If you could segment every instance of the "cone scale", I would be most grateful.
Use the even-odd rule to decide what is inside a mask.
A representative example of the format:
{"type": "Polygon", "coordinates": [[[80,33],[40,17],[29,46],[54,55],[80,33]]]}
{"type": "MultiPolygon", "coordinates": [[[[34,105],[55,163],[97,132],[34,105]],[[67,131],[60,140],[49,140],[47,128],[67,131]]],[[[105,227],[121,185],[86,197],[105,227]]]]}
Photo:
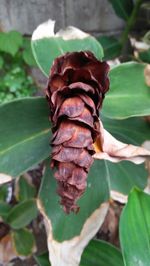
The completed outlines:
{"type": "Polygon", "coordinates": [[[76,203],[77,201],[85,191],[87,183],[86,181],[89,170],[93,162],[93,156],[95,152],[93,144],[100,135],[99,122],[99,113],[105,94],[109,88],[109,84],[108,75],[109,67],[107,63],[98,61],[91,52],[87,51],[88,52],[76,52],[68,53],[55,59],[50,72],[46,94],[50,109],[50,119],[52,123],[52,130],[53,136],[51,142],[52,149],[51,160],[51,167],[57,169],[54,175],[57,181],[57,192],[61,198],[60,202],[66,213],[74,212],[78,212],[79,208],[76,203]]]}

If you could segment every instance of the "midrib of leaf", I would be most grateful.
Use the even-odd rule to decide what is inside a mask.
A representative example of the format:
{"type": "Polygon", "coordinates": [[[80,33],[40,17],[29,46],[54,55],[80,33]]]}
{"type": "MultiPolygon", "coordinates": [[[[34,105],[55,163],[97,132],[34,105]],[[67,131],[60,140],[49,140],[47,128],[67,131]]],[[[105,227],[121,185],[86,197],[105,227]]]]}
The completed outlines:
{"type": "Polygon", "coordinates": [[[27,142],[32,140],[33,139],[37,138],[49,132],[50,129],[48,129],[50,128],[46,129],[37,134],[34,135],[29,137],[30,138],[26,138],[26,139],[21,141],[16,144],[15,144],[4,150],[0,152],[0,156],[13,149],[20,145],[21,145],[27,142]]]}

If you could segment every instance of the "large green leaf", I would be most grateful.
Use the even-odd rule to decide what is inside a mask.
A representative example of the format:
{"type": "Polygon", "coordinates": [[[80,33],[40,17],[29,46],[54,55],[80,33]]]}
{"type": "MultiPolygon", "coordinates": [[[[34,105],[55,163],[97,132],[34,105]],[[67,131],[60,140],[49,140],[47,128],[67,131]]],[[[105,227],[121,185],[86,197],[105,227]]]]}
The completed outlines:
{"type": "Polygon", "coordinates": [[[25,228],[23,229],[17,230],[12,232],[12,238],[17,254],[24,256],[28,256],[32,254],[35,243],[33,234],[27,229],[25,228]]]}
{"type": "Polygon", "coordinates": [[[121,51],[121,45],[119,41],[120,40],[118,40],[112,36],[101,36],[97,38],[101,45],[102,45],[104,52],[104,60],[109,60],[114,58],[120,55],[121,51]]]}
{"type": "Polygon", "coordinates": [[[114,136],[118,139],[124,142],[129,143],[135,145],[140,145],[146,140],[150,140],[150,124],[147,122],[146,122],[144,118],[138,117],[129,118],[124,120],[109,119],[109,118],[102,116],[101,117],[102,121],[105,128],[106,129],[114,136]]]}
{"type": "MultiPolygon", "coordinates": [[[[133,186],[136,186],[142,189],[146,188],[147,180],[147,176],[148,174],[145,168],[144,164],[138,165],[136,165],[130,162],[122,162],[115,164],[112,163],[107,161],[106,164],[107,170],[109,174],[111,191],[112,190],[117,191],[122,193],[126,195],[129,193],[133,186]]],[[[142,118],[132,118],[124,120],[119,120],[109,119],[105,117],[102,118],[104,125],[104,127],[114,136],[121,141],[125,142],[126,143],[137,145],[141,145],[144,141],[150,139],[150,125],[142,118]]]]}
{"type": "Polygon", "coordinates": [[[128,20],[129,16],[130,16],[133,9],[133,0],[109,0],[109,1],[112,5],[116,13],[119,17],[125,19],[123,20],[128,20]]]}
{"type": "Polygon", "coordinates": [[[139,116],[150,115],[150,97],[149,88],[146,84],[144,76],[144,72],[145,64],[140,64],[133,62],[129,63],[124,63],[120,65],[113,68],[110,72],[110,89],[105,98],[102,113],[106,116],[111,118],[122,119],[130,117],[139,116]]]}
{"type": "Polygon", "coordinates": [[[37,214],[38,214],[37,210],[36,201],[33,199],[29,199],[31,200],[27,200],[16,205],[9,211],[7,216],[6,221],[13,229],[20,229],[27,225],[35,218],[36,218],[37,214]]]}
{"type": "Polygon", "coordinates": [[[27,98],[25,99],[17,100],[0,106],[0,119],[1,123],[0,130],[0,172],[8,174],[13,176],[17,176],[24,172],[47,157],[50,152],[49,142],[50,134],[48,116],[48,112],[47,103],[45,99],[41,98],[27,98]]]}
{"type": "Polygon", "coordinates": [[[103,51],[102,47],[98,41],[93,37],[73,27],[67,28],[63,32],[63,34],[59,35],[58,34],[54,35],[54,22],[50,20],[50,21],[41,25],[37,28],[33,34],[32,41],[32,47],[35,58],[38,65],[45,75],[48,76],[54,59],[59,56],[67,52],[79,51],[88,50],[92,51],[98,59],[102,59],[103,55],[103,51]],[[44,32],[48,33],[48,36],[44,36],[44,32]]]}
{"type": "Polygon", "coordinates": [[[122,255],[120,251],[115,247],[104,241],[92,240],[86,248],[83,253],[81,260],[80,266],[122,266],[124,265],[122,255]]]}
{"type": "Polygon", "coordinates": [[[15,31],[12,31],[8,32],[0,32],[0,51],[1,51],[11,54],[13,56],[15,55],[21,46],[23,41],[22,35],[19,32],[15,31]]]}
{"type": "Polygon", "coordinates": [[[127,195],[134,186],[136,186],[140,188],[140,189],[144,189],[146,187],[147,183],[147,178],[148,174],[144,164],[136,165],[130,162],[128,162],[126,161],[115,164],[107,161],[106,164],[107,170],[109,174],[110,182],[110,186],[111,190],[122,193],[122,194],[127,195]]]}
{"type": "Polygon", "coordinates": [[[129,196],[128,202],[122,213],[120,223],[120,236],[121,244],[124,260],[126,266],[149,266],[150,264],[150,210],[149,205],[150,207],[150,196],[136,189],[134,189],[129,196]]]}
{"type": "Polygon", "coordinates": [[[42,202],[43,207],[46,214],[51,221],[52,225],[53,233],[54,238],[59,241],[63,241],[71,238],[77,235],[79,235],[84,224],[88,217],[105,201],[109,198],[108,185],[107,178],[107,174],[104,162],[102,161],[95,161],[89,173],[88,178],[88,182],[86,191],[78,202],[79,206],[80,206],[80,210],[78,214],[73,213],[68,215],[64,213],[59,203],[59,198],[56,192],[56,181],[54,178],[53,173],[49,166],[49,162],[44,176],[39,196],[42,202]]]}

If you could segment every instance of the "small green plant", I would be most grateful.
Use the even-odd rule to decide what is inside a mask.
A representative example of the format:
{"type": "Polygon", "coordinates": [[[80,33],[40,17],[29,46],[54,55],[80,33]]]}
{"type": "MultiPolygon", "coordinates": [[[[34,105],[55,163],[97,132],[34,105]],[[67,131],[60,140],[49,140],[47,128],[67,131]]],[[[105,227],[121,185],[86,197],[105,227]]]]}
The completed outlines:
{"type": "Polygon", "coordinates": [[[33,79],[28,73],[29,66],[37,66],[33,57],[30,45],[30,39],[22,36],[19,32],[12,31],[7,33],[3,32],[0,33],[0,103],[6,102],[14,99],[33,95],[36,91],[36,87],[34,83],[33,79]]]}
{"type": "Polygon", "coordinates": [[[35,243],[34,235],[30,229],[29,225],[31,224],[32,220],[36,218],[38,213],[37,210],[35,195],[36,197],[36,190],[34,186],[30,183],[28,181],[24,176],[20,176],[20,177],[14,184],[15,193],[13,193],[9,190],[10,186],[9,184],[6,184],[2,187],[0,187],[0,215],[1,219],[0,228],[3,229],[0,234],[0,238],[7,236],[8,241],[13,243],[14,253],[24,256],[28,256],[32,254],[35,243]]]}

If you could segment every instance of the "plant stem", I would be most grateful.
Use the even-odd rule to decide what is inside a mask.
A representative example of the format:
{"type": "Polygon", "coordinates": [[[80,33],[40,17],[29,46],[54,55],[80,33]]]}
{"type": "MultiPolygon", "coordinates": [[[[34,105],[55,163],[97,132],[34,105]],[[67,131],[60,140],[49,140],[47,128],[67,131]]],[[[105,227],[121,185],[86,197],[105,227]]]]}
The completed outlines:
{"type": "Polygon", "coordinates": [[[125,29],[122,34],[120,41],[122,45],[122,47],[123,49],[127,41],[128,37],[128,35],[133,26],[134,26],[136,19],[140,6],[142,2],[142,0],[136,0],[136,2],[134,6],[133,10],[130,17],[129,18],[126,25],[125,29]]]}

